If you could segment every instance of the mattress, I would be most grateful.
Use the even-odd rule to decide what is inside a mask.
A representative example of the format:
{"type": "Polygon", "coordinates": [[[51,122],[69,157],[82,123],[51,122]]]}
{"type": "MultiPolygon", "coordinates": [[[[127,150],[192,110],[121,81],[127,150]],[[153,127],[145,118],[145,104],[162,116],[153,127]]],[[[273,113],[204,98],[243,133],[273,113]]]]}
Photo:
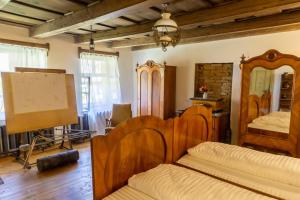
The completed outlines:
{"type": "Polygon", "coordinates": [[[148,195],[155,199],[160,200],[198,200],[224,200],[228,199],[233,200],[262,200],[273,199],[273,198],[263,195],[254,192],[216,179],[206,175],[178,166],[167,164],[162,164],[157,167],[142,173],[135,175],[128,180],[128,185],[132,188],[148,195]]]}
{"type": "Polygon", "coordinates": [[[128,186],[125,186],[115,192],[104,198],[103,200],[154,200],[154,199],[147,195],[132,188],[128,186]]]}
{"type": "Polygon", "coordinates": [[[178,160],[178,163],[196,169],[200,171],[253,189],[284,199],[300,199],[300,160],[289,157],[270,154],[232,145],[213,142],[206,142],[188,150],[189,154],[184,156],[178,160]]]}
{"type": "Polygon", "coordinates": [[[285,133],[289,134],[290,118],[290,112],[273,112],[267,115],[261,116],[255,119],[250,123],[249,122],[248,127],[253,128],[271,131],[285,133]]]}

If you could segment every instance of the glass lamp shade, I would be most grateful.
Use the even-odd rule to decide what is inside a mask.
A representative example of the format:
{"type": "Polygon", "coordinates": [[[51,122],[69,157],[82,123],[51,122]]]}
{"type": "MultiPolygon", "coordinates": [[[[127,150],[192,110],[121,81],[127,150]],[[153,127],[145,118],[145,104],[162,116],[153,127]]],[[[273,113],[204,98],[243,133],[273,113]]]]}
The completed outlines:
{"type": "Polygon", "coordinates": [[[178,26],[176,22],[174,20],[170,19],[171,14],[169,13],[163,13],[161,14],[162,18],[155,22],[154,27],[157,31],[162,32],[174,32],[178,30],[178,26]]]}
{"type": "Polygon", "coordinates": [[[160,37],[160,41],[163,42],[169,42],[169,44],[172,40],[172,38],[171,37],[167,35],[164,35],[160,37]]]}
{"type": "Polygon", "coordinates": [[[165,51],[168,49],[165,47],[169,46],[170,43],[172,43],[172,38],[171,37],[167,35],[164,35],[160,37],[160,40],[159,38],[163,51],[165,51]]]}
{"type": "Polygon", "coordinates": [[[155,41],[157,45],[161,45],[164,52],[165,50],[166,52],[168,46],[171,44],[172,44],[173,48],[179,41],[181,36],[180,31],[180,30],[177,24],[174,20],[170,19],[171,14],[167,12],[165,12],[161,14],[162,18],[157,21],[156,22],[153,27],[153,36],[155,41]]]}

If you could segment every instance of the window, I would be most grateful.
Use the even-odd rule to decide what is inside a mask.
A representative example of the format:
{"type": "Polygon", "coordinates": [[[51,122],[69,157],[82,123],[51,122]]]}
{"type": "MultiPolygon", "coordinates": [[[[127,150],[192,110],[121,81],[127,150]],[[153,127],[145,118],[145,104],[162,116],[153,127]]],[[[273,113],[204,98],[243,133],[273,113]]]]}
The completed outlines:
{"type": "Polygon", "coordinates": [[[92,53],[82,52],[80,53],[81,69],[81,85],[82,107],[82,112],[87,111],[94,114],[102,112],[111,110],[112,104],[120,102],[120,91],[119,74],[117,58],[116,56],[112,56],[96,54],[92,53]]]}
{"type": "Polygon", "coordinates": [[[81,77],[81,85],[82,101],[82,111],[85,112],[89,111],[90,97],[90,77],[81,77]]]}
{"type": "MultiPolygon", "coordinates": [[[[4,44],[0,44],[0,70],[1,72],[10,71],[14,71],[15,66],[16,67],[29,67],[46,68],[47,66],[47,53],[48,49],[29,47],[22,46],[16,45],[4,44]]],[[[5,119],[4,114],[4,107],[3,98],[2,83],[1,76],[0,79],[0,120],[4,120],[5,119]]]]}

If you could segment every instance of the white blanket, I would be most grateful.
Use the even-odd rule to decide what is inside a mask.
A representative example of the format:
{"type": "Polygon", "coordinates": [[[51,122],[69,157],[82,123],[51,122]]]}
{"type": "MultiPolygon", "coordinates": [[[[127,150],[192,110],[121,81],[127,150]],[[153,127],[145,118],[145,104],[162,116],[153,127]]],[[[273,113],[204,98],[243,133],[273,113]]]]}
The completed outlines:
{"type": "Polygon", "coordinates": [[[261,152],[246,148],[237,146],[214,142],[205,142],[200,144],[195,147],[188,150],[189,155],[216,163],[224,166],[260,177],[269,179],[283,183],[295,186],[300,187],[300,159],[280,155],[276,155],[268,153],[261,152]]]}
{"type": "Polygon", "coordinates": [[[236,186],[216,179],[191,170],[176,166],[167,164],[162,164],[157,167],[142,173],[135,175],[128,180],[128,185],[133,188],[147,194],[157,200],[227,200],[248,200],[271,199],[271,198],[236,186]]]}
{"type": "Polygon", "coordinates": [[[156,200],[147,195],[132,188],[128,186],[125,186],[115,192],[104,198],[103,200],[156,200]]]}
{"type": "Polygon", "coordinates": [[[298,187],[275,181],[265,178],[252,175],[239,170],[216,163],[195,157],[187,154],[180,158],[177,162],[181,164],[200,171],[223,179],[237,184],[242,185],[247,187],[270,195],[276,197],[283,199],[294,200],[300,200],[300,188],[298,187]]]}

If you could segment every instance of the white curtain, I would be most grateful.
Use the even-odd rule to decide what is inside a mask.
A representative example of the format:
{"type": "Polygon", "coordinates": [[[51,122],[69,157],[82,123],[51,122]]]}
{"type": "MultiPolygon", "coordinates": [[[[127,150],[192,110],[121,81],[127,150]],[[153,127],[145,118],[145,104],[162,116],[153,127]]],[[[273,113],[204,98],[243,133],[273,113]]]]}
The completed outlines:
{"type": "MultiPolygon", "coordinates": [[[[6,44],[0,44],[0,72],[14,71],[15,66],[16,67],[27,67],[46,68],[47,66],[47,49],[38,48],[6,44]]],[[[0,120],[4,120],[5,119],[4,112],[3,95],[2,84],[1,76],[0,78],[0,120]]]]}
{"type": "Polygon", "coordinates": [[[105,127],[105,117],[107,117],[107,113],[111,111],[112,105],[114,103],[119,103],[121,98],[120,86],[119,77],[119,73],[117,57],[113,56],[104,55],[89,53],[80,53],[81,67],[81,77],[89,77],[90,81],[90,91],[89,112],[88,110],[89,118],[89,125],[91,130],[95,130],[101,133],[105,127]]]}

